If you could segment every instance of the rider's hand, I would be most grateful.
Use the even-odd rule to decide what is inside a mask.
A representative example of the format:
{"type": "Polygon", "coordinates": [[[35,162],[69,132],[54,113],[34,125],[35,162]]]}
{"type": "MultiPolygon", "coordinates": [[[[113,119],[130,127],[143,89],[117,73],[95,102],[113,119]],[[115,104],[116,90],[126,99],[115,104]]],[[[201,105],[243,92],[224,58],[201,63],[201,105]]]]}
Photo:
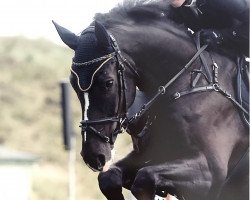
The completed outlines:
{"type": "Polygon", "coordinates": [[[223,35],[220,31],[216,31],[211,29],[203,29],[200,34],[201,45],[202,44],[209,44],[207,45],[211,48],[216,48],[222,44],[224,39],[223,36],[223,35]]]}

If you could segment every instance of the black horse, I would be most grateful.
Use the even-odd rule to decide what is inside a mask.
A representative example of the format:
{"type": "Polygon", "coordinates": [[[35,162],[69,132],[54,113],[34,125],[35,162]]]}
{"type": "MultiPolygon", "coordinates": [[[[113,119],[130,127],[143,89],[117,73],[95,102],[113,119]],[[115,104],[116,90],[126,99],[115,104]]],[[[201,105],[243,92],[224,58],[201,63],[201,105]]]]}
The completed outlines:
{"type": "Polygon", "coordinates": [[[115,200],[124,199],[122,192],[122,187],[129,188],[138,199],[153,199],[156,193],[163,196],[169,193],[175,195],[180,199],[191,200],[210,199],[248,199],[248,129],[242,123],[238,104],[234,100],[235,93],[233,85],[233,81],[236,75],[236,65],[230,57],[213,52],[205,51],[206,46],[200,47],[198,39],[196,43],[183,26],[177,25],[170,20],[161,6],[140,4],[130,7],[125,5],[115,8],[108,13],[95,15],[95,21],[78,36],[55,23],[56,28],[61,38],[75,53],[72,63],[70,81],[79,98],[82,108],[82,133],[83,137],[81,154],[85,162],[91,169],[101,172],[99,176],[99,185],[106,198],[115,200]],[[123,159],[110,166],[112,158],[112,151],[115,140],[122,127],[126,129],[131,134],[134,146],[134,150],[123,159]],[[147,102],[135,115],[128,117],[127,113],[134,101],[137,87],[145,94],[137,99],[147,102]],[[235,172],[239,168],[244,168],[240,174],[235,172]],[[200,55],[201,59],[196,57],[200,55]]]}

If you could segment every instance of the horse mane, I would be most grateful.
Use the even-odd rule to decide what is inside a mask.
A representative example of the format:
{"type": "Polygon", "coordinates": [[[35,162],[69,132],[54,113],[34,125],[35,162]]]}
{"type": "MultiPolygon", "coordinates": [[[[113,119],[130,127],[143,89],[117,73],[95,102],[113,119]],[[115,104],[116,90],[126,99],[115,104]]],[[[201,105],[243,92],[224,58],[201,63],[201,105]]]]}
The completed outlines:
{"type": "MultiPolygon", "coordinates": [[[[116,28],[117,26],[124,25],[126,26],[135,25],[142,24],[150,25],[154,27],[159,27],[160,29],[164,29],[169,30],[169,25],[173,29],[177,30],[178,34],[184,36],[188,36],[190,39],[190,35],[187,28],[184,24],[177,23],[175,17],[174,10],[170,4],[170,0],[124,0],[112,9],[107,13],[97,13],[94,18],[94,20],[98,21],[108,29],[116,28]]],[[[230,58],[234,58],[235,52],[229,49],[221,49],[217,52],[220,54],[225,55],[230,58]]]]}
{"type": "Polygon", "coordinates": [[[112,9],[107,13],[97,13],[93,19],[101,23],[107,28],[112,28],[118,25],[125,24],[130,25],[128,24],[141,23],[152,24],[156,25],[159,22],[167,23],[174,27],[183,31],[185,30],[183,25],[178,24],[174,22],[171,18],[172,14],[172,10],[170,5],[169,0],[132,0],[124,0],[123,2],[118,4],[117,6],[112,9]]]}

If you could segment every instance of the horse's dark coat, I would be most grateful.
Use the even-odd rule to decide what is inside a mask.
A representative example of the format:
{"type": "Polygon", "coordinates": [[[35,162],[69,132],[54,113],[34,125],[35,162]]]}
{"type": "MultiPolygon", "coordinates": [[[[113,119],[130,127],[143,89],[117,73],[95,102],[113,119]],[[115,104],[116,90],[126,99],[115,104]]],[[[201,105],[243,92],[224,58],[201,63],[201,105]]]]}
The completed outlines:
{"type": "MultiPolygon", "coordinates": [[[[170,96],[179,91],[190,89],[190,72],[194,69],[199,69],[201,64],[199,58],[187,72],[177,79],[160,100],[155,103],[148,114],[157,117],[148,130],[149,134],[140,149],[136,149],[115,164],[106,172],[99,173],[99,184],[102,191],[108,199],[124,199],[121,190],[122,186],[130,189],[138,199],[152,199],[156,193],[163,195],[162,191],[178,195],[178,199],[195,200],[207,200],[216,199],[220,192],[223,196],[218,200],[224,200],[222,189],[226,180],[248,148],[248,129],[242,124],[239,113],[230,101],[218,93],[212,91],[185,96],[171,103],[167,103],[170,96]]],[[[127,10],[123,7],[115,9],[108,14],[96,16],[96,20],[100,21],[116,38],[122,53],[137,69],[140,74],[140,80],[135,80],[131,71],[127,67],[124,74],[127,86],[126,95],[129,107],[135,98],[136,85],[142,90],[146,96],[150,96],[156,92],[159,86],[164,84],[183,67],[196,52],[195,44],[183,28],[168,20],[160,6],[151,6],[141,5],[127,10]]],[[[119,102],[119,84],[115,65],[113,61],[105,64],[95,76],[93,85],[88,91],[90,103],[87,113],[89,119],[114,116],[117,111],[119,102]],[[106,83],[112,79],[112,84],[109,88],[106,83]]],[[[83,142],[83,157],[86,163],[92,168],[100,171],[110,157],[112,146],[102,141],[91,132],[87,132],[87,140],[83,142]]],[[[235,96],[232,84],[236,71],[235,64],[231,59],[216,53],[211,53],[212,58],[216,61],[219,67],[219,82],[221,86],[235,96]]],[[[56,26],[63,41],[78,53],[78,46],[77,42],[83,35],[77,36],[56,26]]],[[[99,44],[108,39],[106,31],[97,23],[93,36],[99,44]]],[[[72,73],[71,82],[79,98],[84,114],[84,99],[83,92],[79,90],[76,78],[72,73]]],[[[103,125],[96,125],[95,128],[108,136],[116,126],[116,122],[103,125]]],[[[130,128],[133,141],[138,143],[137,135],[141,130],[144,119],[130,128]]],[[[202,77],[197,85],[206,85],[207,81],[202,77]]],[[[248,200],[248,191],[240,196],[242,200],[248,200]]],[[[209,54],[205,53],[210,68],[212,64],[209,54]]]]}

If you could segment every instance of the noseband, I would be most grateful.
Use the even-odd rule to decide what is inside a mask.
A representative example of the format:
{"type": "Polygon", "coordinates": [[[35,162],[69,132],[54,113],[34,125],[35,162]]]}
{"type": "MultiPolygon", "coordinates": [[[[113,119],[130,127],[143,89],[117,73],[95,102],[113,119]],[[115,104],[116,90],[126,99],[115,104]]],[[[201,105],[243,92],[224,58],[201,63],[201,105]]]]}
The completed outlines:
{"type": "Polygon", "coordinates": [[[90,65],[100,61],[104,60],[94,73],[92,77],[90,86],[86,90],[82,89],[77,73],[71,68],[72,73],[77,77],[77,81],[79,89],[84,92],[90,89],[92,84],[95,73],[106,63],[111,59],[114,58],[116,59],[116,66],[118,78],[119,88],[119,97],[118,110],[115,116],[93,120],[83,120],[80,122],[80,126],[84,135],[84,141],[86,141],[86,130],[91,132],[100,138],[103,142],[107,143],[114,144],[114,139],[117,134],[122,133],[122,129],[126,120],[127,122],[127,116],[126,95],[126,91],[127,87],[124,75],[125,63],[138,79],[139,75],[132,65],[123,57],[115,39],[111,34],[110,38],[112,42],[112,46],[115,52],[92,60],[84,63],[80,63],[72,62],[72,65],[79,66],[86,65],[90,65]],[[108,124],[111,123],[117,123],[116,129],[112,132],[110,137],[106,136],[101,132],[102,130],[98,131],[98,130],[92,126],[94,125],[108,124]]]}
{"type": "MultiPolygon", "coordinates": [[[[83,120],[79,123],[81,123],[80,127],[81,127],[83,132],[87,131],[87,130],[92,132],[93,133],[105,142],[108,143],[110,143],[112,146],[114,143],[114,138],[117,134],[122,133],[123,122],[126,117],[118,116],[119,117],[102,118],[103,119],[93,120],[83,120]],[[108,137],[103,134],[101,133],[103,132],[99,131],[92,126],[93,125],[97,125],[106,124],[109,123],[118,123],[118,124],[115,130],[112,132],[111,137],[108,137]]],[[[86,142],[86,139],[85,140],[86,142]]]]}

